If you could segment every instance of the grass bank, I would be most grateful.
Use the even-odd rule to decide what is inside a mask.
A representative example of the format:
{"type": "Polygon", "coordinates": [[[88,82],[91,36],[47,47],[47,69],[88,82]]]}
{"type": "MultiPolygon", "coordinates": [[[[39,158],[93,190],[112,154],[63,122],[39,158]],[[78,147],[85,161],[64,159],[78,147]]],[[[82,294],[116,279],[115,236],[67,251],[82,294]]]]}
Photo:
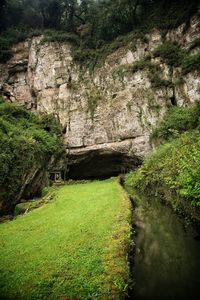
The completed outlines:
{"type": "Polygon", "coordinates": [[[168,112],[157,128],[152,133],[151,138],[157,145],[156,150],[145,159],[142,166],[135,172],[131,173],[126,176],[126,185],[136,189],[141,193],[148,193],[149,195],[158,196],[173,207],[174,210],[188,218],[188,217],[199,224],[200,222],[200,137],[199,133],[200,127],[199,115],[200,103],[198,102],[190,107],[177,107],[170,110],[168,112]]]}
{"type": "Polygon", "coordinates": [[[127,254],[130,243],[130,233],[131,205],[125,193],[116,179],[65,185],[56,190],[56,200],[19,217],[12,221],[0,224],[0,299],[123,299],[126,291],[129,277],[129,270],[127,260],[127,254]]]}

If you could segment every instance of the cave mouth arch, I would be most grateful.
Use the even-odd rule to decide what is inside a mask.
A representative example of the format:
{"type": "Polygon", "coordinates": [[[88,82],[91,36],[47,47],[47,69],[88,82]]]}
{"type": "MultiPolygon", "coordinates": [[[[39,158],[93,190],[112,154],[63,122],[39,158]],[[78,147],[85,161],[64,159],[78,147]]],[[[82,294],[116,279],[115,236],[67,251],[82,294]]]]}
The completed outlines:
{"type": "Polygon", "coordinates": [[[141,163],[141,159],[136,156],[130,156],[125,153],[118,152],[102,151],[91,151],[82,155],[72,155],[69,157],[68,174],[67,178],[76,180],[81,179],[103,179],[108,178],[113,176],[117,176],[120,174],[125,174],[130,171],[136,169],[141,163]]]}

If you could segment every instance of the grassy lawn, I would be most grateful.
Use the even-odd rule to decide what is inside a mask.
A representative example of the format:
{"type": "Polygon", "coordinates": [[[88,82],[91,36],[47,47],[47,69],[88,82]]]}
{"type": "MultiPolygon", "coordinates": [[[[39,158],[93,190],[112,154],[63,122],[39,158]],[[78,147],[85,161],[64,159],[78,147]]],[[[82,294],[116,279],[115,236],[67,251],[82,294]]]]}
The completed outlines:
{"type": "Polygon", "coordinates": [[[129,200],[116,179],[110,179],[102,181],[95,181],[82,184],[81,183],[65,185],[57,189],[56,200],[11,221],[0,224],[0,299],[122,299],[125,291],[129,273],[127,261],[127,253],[130,241],[130,229],[131,207],[129,200]]]}

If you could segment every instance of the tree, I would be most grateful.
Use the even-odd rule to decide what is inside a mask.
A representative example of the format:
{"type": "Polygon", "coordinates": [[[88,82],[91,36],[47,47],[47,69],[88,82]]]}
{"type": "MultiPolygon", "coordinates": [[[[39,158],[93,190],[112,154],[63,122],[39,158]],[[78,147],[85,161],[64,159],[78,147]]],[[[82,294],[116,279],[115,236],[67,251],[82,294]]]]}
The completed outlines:
{"type": "Polygon", "coordinates": [[[7,22],[6,17],[7,5],[7,1],[5,0],[1,0],[0,3],[0,32],[4,29],[5,29],[7,24],[5,23],[7,23],[6,20],[7,22]]]}

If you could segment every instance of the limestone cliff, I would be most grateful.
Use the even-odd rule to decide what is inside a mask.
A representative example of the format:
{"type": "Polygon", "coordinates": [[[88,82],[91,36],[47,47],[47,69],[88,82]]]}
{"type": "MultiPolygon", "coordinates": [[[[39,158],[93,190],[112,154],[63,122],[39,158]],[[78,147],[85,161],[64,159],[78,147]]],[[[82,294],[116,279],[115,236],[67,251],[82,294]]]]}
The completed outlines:
{"type": "MultiPolygon", "coordinates": [[[[13,47],[13,56],[7,64],[0,66],[1,88],[3,94],[12,102],[17,102],[38,113],[55,113],[63,126],[64,139],[69,156],[70,177],[88,177],[109,175],[125,171],[132,166],[137,165],[140,161],[151,149],[149,136],[152,129],[170,106],[175,105],[187,105],[200,98],[200,80],[198,71],[191,72],[184,76],[184,80],[180,80],[180,68],[172,68],[151,54],[162,42],[162,34],[157,29],[146,35],[145,42],[137,40],[134,45],[121,48],[109,55],[102,66],[96,69],[91,73],[73,62],[71,53],[73,49],[70,44],[48,43],[42,43],[43,36],[35,37],[13,47]],[[173,83],[179,82],[179,84],[161,86],[157,87],[153,86],[146,69],[132,72],[130,68],[134,63],[145,57],[150,57],[151,62],[160,67],[160,75],[163,80],[173,83]]],[[[199,18],[194,16],[188,29],[184,24],[174,30],[167,32],[166,39],[180,43],[180,47],[187,49],[195,39],[199,38],[200,28],[199,18]]],[[[200,49],[195,48],[194,52],[200,49]]]]}

